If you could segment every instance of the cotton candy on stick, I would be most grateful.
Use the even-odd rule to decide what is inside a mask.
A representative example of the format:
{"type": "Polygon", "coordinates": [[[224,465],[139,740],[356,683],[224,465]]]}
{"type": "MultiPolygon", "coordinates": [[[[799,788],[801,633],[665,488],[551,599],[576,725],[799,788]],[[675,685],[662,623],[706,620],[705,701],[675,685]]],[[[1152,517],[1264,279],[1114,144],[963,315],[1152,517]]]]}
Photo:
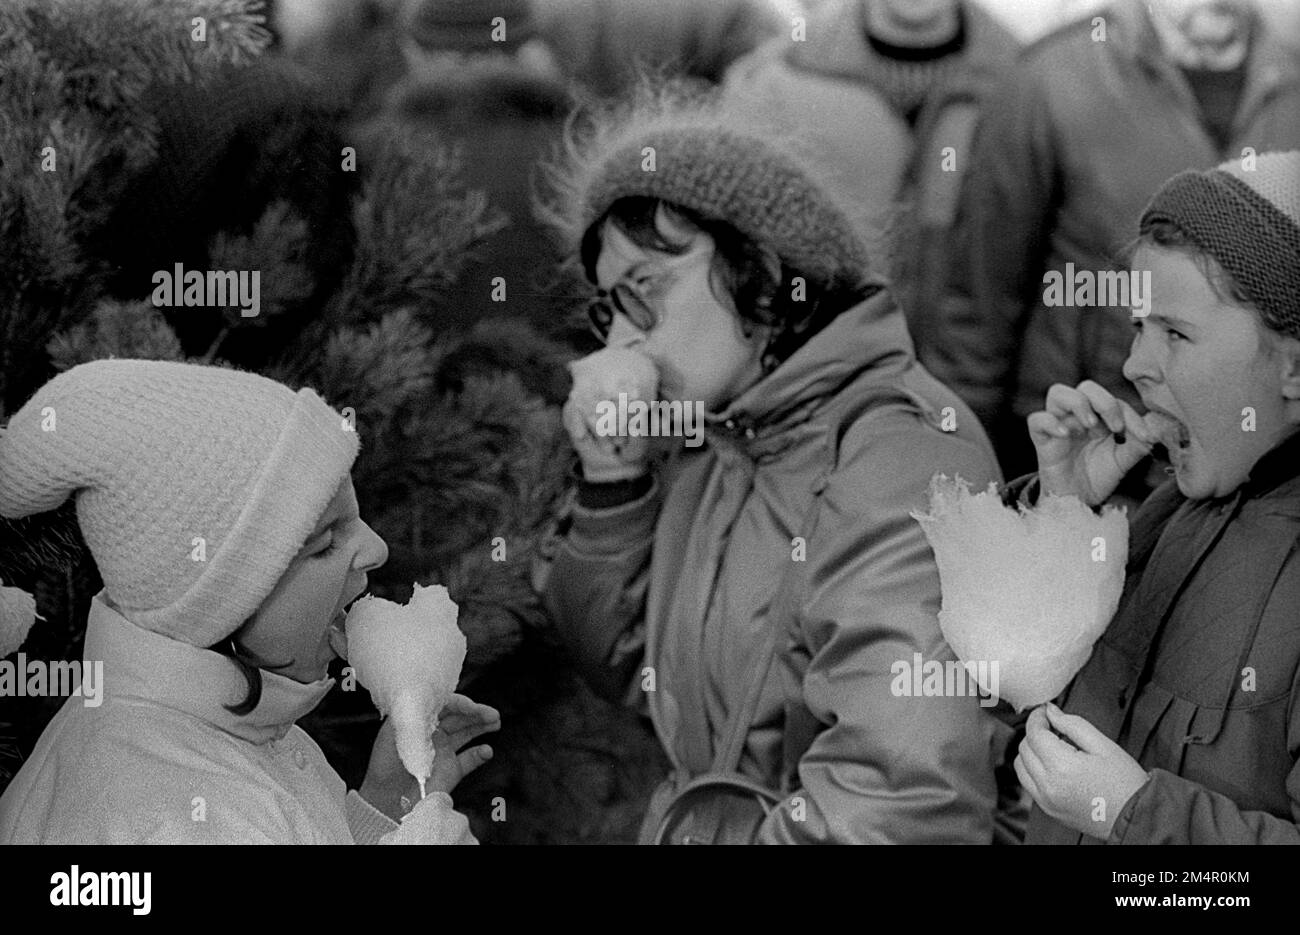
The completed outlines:
{"type": "Polygon", "coordinates": [[[440,714],[457,687],[467,648],[466,638],[456,624],[458,609],[444,586],[416,587],[411,599],[405,606],[370,596],[358,600],[349,611],[345,625],[349,662],[359,680],[370,692],[380,712],[393,719],[398,754],[403,765],[419,782],[422,799],[435,756],[432,740],[440,714]]]}
{"type": "Polygon", "coordinates": [[[936,556],[942,589],[941,630],[952,649],[963,662],[997,662],[997,685],[980,687],[1010,702],[1018,711],[1048,701],[1060,693],[1087,660],[1093,646],[1114,615],[1123,589],[1129,529],[1123,509],[1105,508],[1099,516],[1075,497],[1043,496],[1032,511],[1005,507],[993,484],[985,493],[971,494],[966,483],[939,475],[932,481],[930,514],[911,514],[920,522],[936,556]]]}
{"type": "Polygon", "coordinates": [[[659,376],[654,362],[644,355],[626,348],[608,347],[568,364],[573,383],[570,396],[580,412],[587,414],[593,413],[600,402],[618,403],[619,393],[626,393],[628,400],[652,400],[658,388],[659,376]]]}

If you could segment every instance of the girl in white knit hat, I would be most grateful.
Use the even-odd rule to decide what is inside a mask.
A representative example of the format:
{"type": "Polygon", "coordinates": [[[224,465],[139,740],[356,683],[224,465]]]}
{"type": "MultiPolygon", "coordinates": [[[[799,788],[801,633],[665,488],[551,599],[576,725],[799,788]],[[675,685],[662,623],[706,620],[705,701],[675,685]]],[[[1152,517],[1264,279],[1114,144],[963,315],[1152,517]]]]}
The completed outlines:
{"type": "Polygon", "coordinates": [[[345,608],[365,590],[368,572],[386,561],[387,546],[359,516],[349,471],[359,449],[355,430],[309,388],[294,392],[276,381],[229,369],[150,361],[109,360],[79,366],[49,381],[13,418],[0,438],[0,516],[13,519],[48,511],[75,496],[78,523],[105,583],[88,616],[84,658],[103,666],[102,703],[92,708],[71,697],[51,722],[0,801],[0,843],[474,843],[465,818],[453,810],[448,791],[492,753],[486,745],[455,752],[499,725],[498,712],[457,695],[434,738],[438,752],[429,795],[399,828],[404,799],[419,799],[398,758],[391,729],[380,730],[361,790],[349,792],[311,738],[293,723],[318,705],[334,684],[325,667],[346,648],[341,627],[345,608]]]}

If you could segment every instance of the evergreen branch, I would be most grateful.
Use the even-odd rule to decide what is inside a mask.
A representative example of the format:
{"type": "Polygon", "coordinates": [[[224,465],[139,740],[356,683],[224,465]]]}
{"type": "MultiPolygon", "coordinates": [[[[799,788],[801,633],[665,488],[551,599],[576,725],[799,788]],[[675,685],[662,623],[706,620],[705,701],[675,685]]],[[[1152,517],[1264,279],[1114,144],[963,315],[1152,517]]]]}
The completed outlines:
{"type": "Polygon", "coordinates": [[[340,312],[356,314],[363,309],[383,311],[407,305],[422,305],[438,300],[482,240],[503,227],[507,220],[498,212],[489,209],[485,192],[466,189],[460,180],[460,155],[408,129],[389,128],[371,145],[371,168],[353,213],[358,245],[355,261],[341,292],[340,312]]]}
{"type": "Polygon", "coordinates": [[[225,312],[226,328],[262,327],[270,320],[309,297],[316,284],[306,262],[309,237],[307,220],[287,201],[281,200],[269,205],[247,236],[220,232],[211,240],[208,251],[208,264],[213,270],[259,271],[260,311],[257,317],[242,317],[239,307],[230,308],[225,312]]]}
{"type": "Polygon", "coordinates": [[[112,357],[178,361],[184,359],[180,343],[171,327],[155,307],[143,300],[127,302],[104,300],[97,305],[89,318],[65,332],[57,334],[50,340],[47,349],[54,367],[61,371],[88,361],[112,357]]]}

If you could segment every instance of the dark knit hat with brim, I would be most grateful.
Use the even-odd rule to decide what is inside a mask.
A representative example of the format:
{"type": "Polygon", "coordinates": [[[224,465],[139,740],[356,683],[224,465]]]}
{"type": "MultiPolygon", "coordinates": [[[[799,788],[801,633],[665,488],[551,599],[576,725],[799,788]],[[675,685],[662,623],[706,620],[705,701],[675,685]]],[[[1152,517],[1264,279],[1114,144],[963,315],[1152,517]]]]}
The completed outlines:
{"type": "Polygon", "coordinates": [[[797,144],[746,116],[721,110],[713,99],[683,100],[660,96],[591,122],[585,131],[571,132],[566,157],[547,168],[550,187],[540,210],[560,232],[569,250],[576,252],[584,235],[622,197],[649,197],[687,208],[709,219],[726,222],[754,242],[771,248],[786,265],[823,286],[855,288],[870,281],[868,250],[815,159],[801,152],[797,144]]]}
{"type": "Polygon", "coordinates": [[[1268,328],[1300,339],[1300,151],[1260,154],[1252,159],[1232,160],[1208,171],[1187,171],[1171,179],[1157,192],[1141,217],[1141,233],[1146,233],[1155,223],[1170,222],[1182,230],[1197,246],[1214,258],[1243,290],[1260,312],[1268,328]]]}

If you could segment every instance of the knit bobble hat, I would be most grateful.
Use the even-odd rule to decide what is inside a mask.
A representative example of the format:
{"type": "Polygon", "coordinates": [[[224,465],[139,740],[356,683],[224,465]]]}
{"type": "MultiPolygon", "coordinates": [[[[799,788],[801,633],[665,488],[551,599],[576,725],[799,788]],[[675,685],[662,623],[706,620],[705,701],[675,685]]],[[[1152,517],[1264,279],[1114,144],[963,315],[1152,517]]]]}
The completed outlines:
{"type": "Polygon", "coordinates": [[[595,118],[585,135],[571,133],[565,158],[546,169],[552,187],[540,210],[560,232],[568,249],[575,252],[587,230],[601,218],[616,200],[627,197],[650,197],[691,209],[710,219],[724,221],[758,244],[768,246],[790,267],[826,286],[858,286],[868,279],[869,253],[816,161],[771,127],[760,126],[751,115],[721,107],[711,100],[680,101],[664,98],[643,100],[618,113],[595,118]]]}
{"type": "Polygon", "coordinates": [[[1248,295],[1270,328],[1300,339],[1300,150],[1257,155],[1251,160],[1231,160],[1207,172],[1189,171],[1173,177],[1156,193],[1141,218],[1141,232],[1146,233],[1155,222],[1172,222],[1224,268],[1248,295]]]}
{"type": "Polygon", "coordinates": [[[234,632],[258,609],[290,565],[350,470],[360,445],[350,424],[309,389],[297,391],[258,375],[223,368],[140,360],[103,360],[80,365],[50,380],[13,417],[0,438],[0,516],[15,519],[56,508],[74,495],[79,526],[113,601],[131,621],[144,628],[193,645],[208,647],[234,632]]]}

